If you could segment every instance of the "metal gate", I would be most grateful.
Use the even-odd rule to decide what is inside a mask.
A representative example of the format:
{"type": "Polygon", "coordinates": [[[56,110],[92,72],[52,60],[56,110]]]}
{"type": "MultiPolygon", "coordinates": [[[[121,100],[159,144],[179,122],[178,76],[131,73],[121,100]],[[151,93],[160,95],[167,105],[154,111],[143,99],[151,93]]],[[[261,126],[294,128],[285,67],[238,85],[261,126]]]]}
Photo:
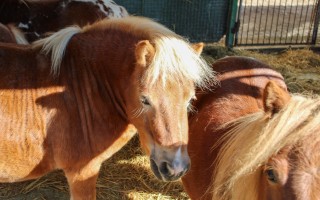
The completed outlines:
{"type": "Polygon", "coordinates": [[[316,40],[319,38],[318,30],[320,13],[320,0],[232,0],[233,7],[230,10],[230,24],[227,37],[227,46],[251,46],[274,45],[315,45],[320,43],[316,40]]]}

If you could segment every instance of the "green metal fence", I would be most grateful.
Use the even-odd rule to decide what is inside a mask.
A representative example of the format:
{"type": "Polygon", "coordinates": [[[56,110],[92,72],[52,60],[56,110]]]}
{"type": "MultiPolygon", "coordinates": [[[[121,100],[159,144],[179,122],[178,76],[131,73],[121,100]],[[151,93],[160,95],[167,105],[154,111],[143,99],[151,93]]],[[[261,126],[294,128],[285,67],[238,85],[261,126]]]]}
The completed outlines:
{"type": "Polygon", "coordinates": [[[116,0],[117,4],[124,6],[130,14],[149,17],[165,25],[177,33],[186,37],[193,42],[197,42],[201,41],[206,42],[216,42],[220,40],[226,32],[229,0],[116,0]]]}

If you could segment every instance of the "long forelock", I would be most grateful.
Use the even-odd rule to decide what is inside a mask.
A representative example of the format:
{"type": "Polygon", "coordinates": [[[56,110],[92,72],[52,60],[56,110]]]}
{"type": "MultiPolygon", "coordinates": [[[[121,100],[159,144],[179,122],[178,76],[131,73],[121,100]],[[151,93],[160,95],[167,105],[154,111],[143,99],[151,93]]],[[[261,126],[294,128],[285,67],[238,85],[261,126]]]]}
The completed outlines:
{"type": "MultiPolygon", "coordinates": [[[[224,139],[225,145],[220,151],[214,178],[214,189],[213,193],[215,198],[220,199],[236,199],[240,196],[233,196],[240,194],[241,187],[252,188],[259,177],[260,173],[255,173],[272,155],[276,155],[283,147],[293,145],[319,130],[320,123],[320,98],[308,98],[297,95],[293,95],[287,106],[282,110],[271,118],[262,112],[258,112],[239,119],[232,122],[227,125],[233,127],[224,139]]],[[[320,136],[314,142],[319,142],[320,136]]]]}
{"type": "Polygon", "coordinates": [[[164,86],[167,81],[173,81],[182,82],[188,80],[194,82],[197,87],[204,88],[208,88],[217,81],[214,73],[212,69],[191,47],[187,42],[180,37],[169,37],[164,35],[160,35],[160,36],[153,38],[152,42],[155,47],[155,54],[153,59],[145,75],[145,79],[152,84],[156,82],[161,81],[164,86]]]}
{"type": "Polygon", "coordinates": [[[205,60],[194,51],[187,40],[173,32],[164,26],[149,19],[141,17],[135,17],[131,16],[121,19],[103,20],[91,26],[85,27],[83,31],[89,31],[93,28],[110,28],[123,29],[132,34],[140,37],[142,36],[149,40],[152,45],[154,45],[155,53],[154,57],[145,74],[144,79],[152,84],[160,80],[164,84],[168,81],[178,81],[189,80],[194,82],[197,87],[204,88],[208,88],[217,82],[216,76],[211,67],[207,64],[205,60]]]}

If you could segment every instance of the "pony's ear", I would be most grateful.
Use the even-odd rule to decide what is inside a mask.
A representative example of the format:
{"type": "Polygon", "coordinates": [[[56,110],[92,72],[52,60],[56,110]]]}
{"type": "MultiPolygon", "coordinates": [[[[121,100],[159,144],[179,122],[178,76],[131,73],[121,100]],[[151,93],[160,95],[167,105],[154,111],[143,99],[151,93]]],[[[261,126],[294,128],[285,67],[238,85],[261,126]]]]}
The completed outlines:
{"type": "Polygon", "coordinates": [[[290,96],[288,92],[280,87],[278,84],[273,81],[269,81],[266,86],[264,90],[264,94],[263,99],[264,109],[266,113],[270,113],[272,115],[280,111],[289,101],[291,97],[290,96]]]}
{"type": "Polygon", "coordinates": [[[202,52],[204,47],[204,43],[200,42],[201,43],[195,43],[191,45],[191,46],[198,55],[200,55],[202,52]]]}
{"type": "Polygon", "coordinates": [[[155,53],[155,49],[154,48],[150,43],[148,40],[144,40],[137,43],[135,50],[136,62],[137,64],[142,66],[146,66],[150,64],[152,59],[153,59],[155,53]]]}

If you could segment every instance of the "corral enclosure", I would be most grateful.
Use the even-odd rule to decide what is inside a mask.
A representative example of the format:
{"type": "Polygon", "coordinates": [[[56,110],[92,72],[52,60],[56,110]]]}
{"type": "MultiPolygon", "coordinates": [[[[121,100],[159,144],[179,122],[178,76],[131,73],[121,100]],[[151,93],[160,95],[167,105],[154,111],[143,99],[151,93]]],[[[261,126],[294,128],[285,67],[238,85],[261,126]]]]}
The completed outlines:
{"type": "Polygon", "coordinates": [[[317,40],[320,36],[318,33],[320,10],[319,0],[268,0],[264,1],[258,0],[181,0],[174,1],[166,0],[161,1],[123,0],[116,1],[127,8],[130,14],[146,16],[156,20],[178,33],[188,38],[194,42],[200,41],[207,42],[217,42],[226,34],[229,41],[227,41],[229,46],[278,45],[290,45],[319,44],[317,40]]]}

